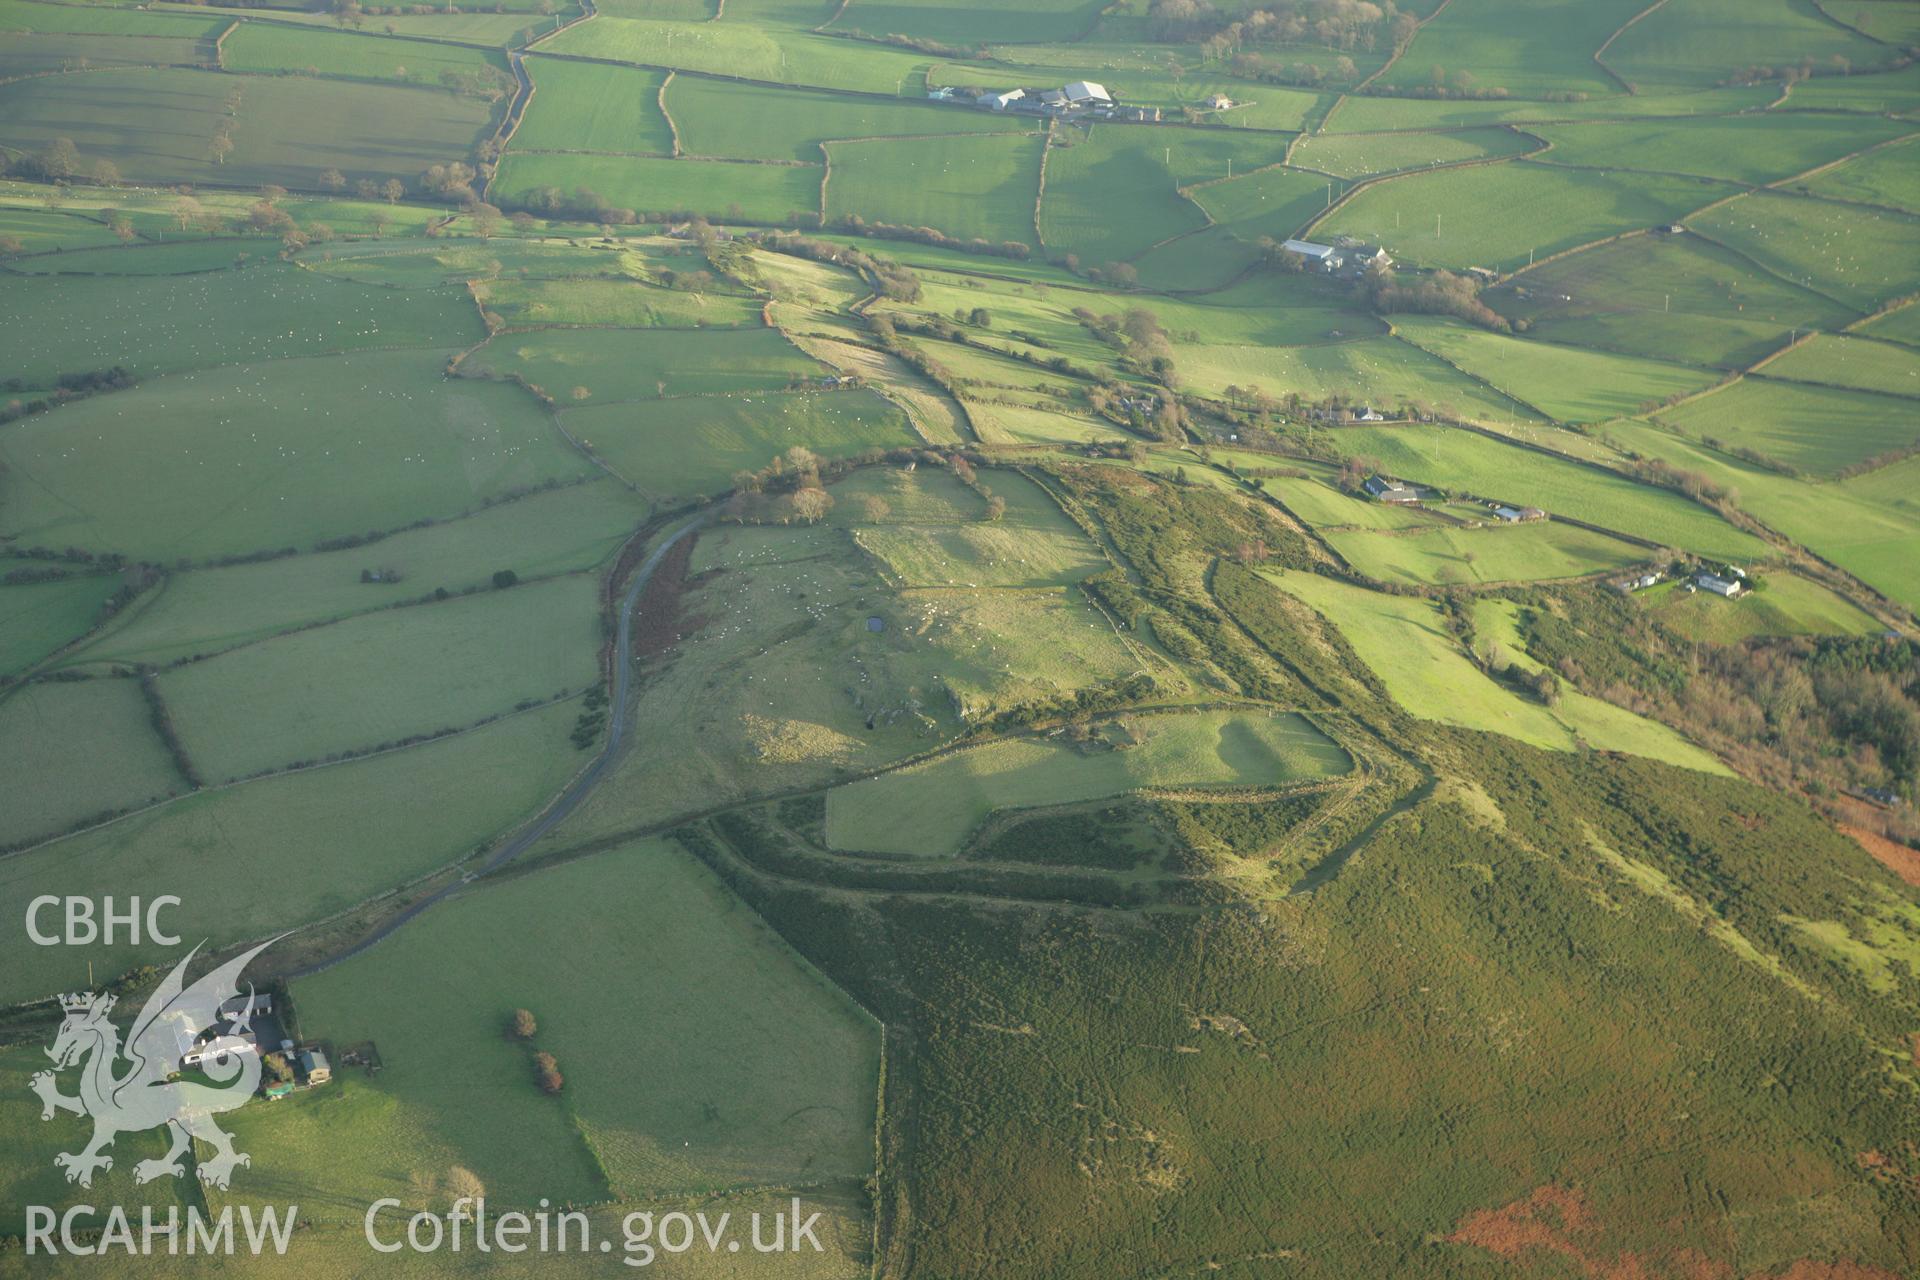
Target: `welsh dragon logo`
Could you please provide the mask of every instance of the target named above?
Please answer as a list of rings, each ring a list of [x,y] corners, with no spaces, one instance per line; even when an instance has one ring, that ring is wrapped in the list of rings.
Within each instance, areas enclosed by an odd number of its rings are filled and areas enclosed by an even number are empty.
[[[253,1046],[237,1034],[223,1034],[201,1044],[201,1034],[221,1023],[221,1005],[239,996],[238,979],[244,967],[272,941],[243,953],[186,987],[183,976],[199,947],[174,967],[145,1003],[122,1046],[119,1030],[108,1020],[116,999],[110,994],[87,992],[61,996],[65,1016],[49,1053],[55,1069],[36,1073],[30,1085],[43,1102],[43,1122],[62,1110],[93,1119],[92,1139],[79,1153],[59,1153],[54,1159],[69,1181],[88,1188],[96,1171],[112,1169],[112,1157],[104,1153],[119,1134],[165,1126],[171,1133],[172,1148],[161,1158],[140,1161],[134,1168],[137,1184],[167,1175],[184,1176],[184,1158],[196,1138],[216,1148],[216,1155],[197,1164],[201,1181],[225,1189],[236,1166],[251,1164],[249,1156],[234,1149],[232,1138],[214,1123],[215,1115],[241,1107],[258,1087],[262,1064]],[[203,1055],[198,1070],[217,1083],[171,1079],[189,1048]],[[78,1096],[60,1094],[54,1073],[80,1065]],[[252,1001],[252,990],[232,1029],[244,1029]]]

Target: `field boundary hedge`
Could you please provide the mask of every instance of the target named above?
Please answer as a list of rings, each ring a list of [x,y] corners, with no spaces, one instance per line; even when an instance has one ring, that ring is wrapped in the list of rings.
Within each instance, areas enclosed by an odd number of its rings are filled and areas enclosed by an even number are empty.
[[[243,19],[235,19],[215,38],[212,45],[213,53],[213,67],[218,70],[225,70],[224,57],[224,43],[242,25]]]
[[[1378,69],[1354,85],[1350,91],[1341,95],[1341,102],[1348,96],[1362,94],[1365,89],[1389,71],[1410,48],[1427,25],[1437,19],[1445,12],[1451,0],[1440,0],[1433,11],[1424,18],[1418,20],[1405,41],[1397,45]]]
[[[1629,96],[1637,94],[1637,87],[1604,63],[1603,56],[1615,41],[1629,29],[1665,5],[1668,0],[1652,0],[1652,2],[1622,23],[1591,55],[1593,63],[1605,74],[1623,87]]]
[[[656,93],[658,108],[669,129],[670,139],[670,158],[680,158],[684,153],[677,125],[668,107],[667,98],[667,91],[678,72],[670,69],[663,79]]]

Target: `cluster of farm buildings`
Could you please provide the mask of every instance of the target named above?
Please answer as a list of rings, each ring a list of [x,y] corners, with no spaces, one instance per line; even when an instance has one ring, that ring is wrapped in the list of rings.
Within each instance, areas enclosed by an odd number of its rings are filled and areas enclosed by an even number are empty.
[[[1283,241],[1282,249],[1305,260],[1307,267],[1328,274],[1345,274],[1360,276],[1373,269],[1388,270],[1393,266],[1393,260],[1384,248],[1346,239],[1333,245],[1295,239]]]
[[[950,86],[930,90],[926,96],[931,100],[1008,113],[1071,119],[1113,120],[1139,122],[1159,122],[1163,116],[1162,108],[1124,105],[1117,102],[1103,85],[1097,82],[1079,81],[1052,88],[1019,87],[971,93]],[[1215,94],[1205,103],[1209,110],[1227,110],[1235,104],[1224,95]]]
[[[1739,597],[1749,589],[1749,577],[1743,569],[1729,565],[1715,571],[1703,568],[1693,572],[1684,583],[1684,590],[1690,593],[1703,590],[1729,599]],[[1613,584],[1617,589],[1628,594],[1654,586],[1665,580],[1665,574],[1655,571],[1651,571]]]
[[[1439,495],[1406,482],[1375,474],[1363,482],[1363,491],[1374,500],[1394,505],[1416,505],[1432,499]],[[1484,505],[1495,520],[1509,524],[1525,523],[1545,519],[1548,515],[1543,509],[1531,506],[1518,507],[1494,501],[1486,501]]]
[[[265,1058],[277,1052],[291,1069],[291,1073],[263,1072],[260,1092],[269,1099],[285,1096],[297,1088],[324,1085],[332,1079],[332,1067],[323,1049],[317,1045],[299,1045],[287,1037],[274,1011],[271,997],[255,993],[221,1003],[214,1025],[191,1036],[178,1062],[179,1071],[196,1070],[218,1057],[251,1053]]]

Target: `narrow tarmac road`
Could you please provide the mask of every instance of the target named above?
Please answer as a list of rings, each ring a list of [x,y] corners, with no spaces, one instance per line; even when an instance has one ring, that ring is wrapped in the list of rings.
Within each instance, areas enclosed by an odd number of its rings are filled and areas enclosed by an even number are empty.
[[[590,766],[581,773],[539,815],[503,843],[461,879],[412,904],[374,932],[333,955],[281,976],[291,980],[311,976],[367,950],[432,906],[465,887],[469,882],[514,860],[559,825],[596,789],[610,770],[627,733],[630,716],[628,698],[632,672],[631,647],[632,623],[639,599],[667,551],[705,525],[706,516],[696,516],[658,545],[636,570],[619,608],[613,661],[614,683],[611,695],[611,710],[603,747]]]

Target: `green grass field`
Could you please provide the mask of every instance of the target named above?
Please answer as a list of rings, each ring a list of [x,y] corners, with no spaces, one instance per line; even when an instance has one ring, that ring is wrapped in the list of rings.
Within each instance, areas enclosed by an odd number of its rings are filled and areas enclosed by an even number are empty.
[[[566,445],[531,398],[515,386],[472,381],[448,385],[442,372],[447,352],[413,351],[270,362],[152,380],[128,391],[93,397],[12,426],[0,440],[0,531],[34,543],[81,546],[163,561],[305,546],[325,537],[392,529],[425,517],[448,518],[527,486],[583,475],[591,465]],[[356,397],[351,414],[331,398],[342,393]]]
[[[704,621],[668,662],[650,665],[634,706],[635,723],[679,725],[677,733],[639,733],[608,779],[569,821],[565,844],[657,823],[759,795],[828,786],[853,770],[871,770],[920,751],[959,729],[959,719],[940,683],[961,644],[978,664],[999,670],[1007,659],[972,650],[988,637],[961,632],[949,650],[937,649],[844,529],[824,523],[813,526],[713,526],[700,534],[691,562],[700,582],[682,597],[682,617]],[[1033,614],[1060,644],[1078,643],[1059,614]],[[889,621],[886,630],[872,633],[865,623],[873,615]],[[1078,630],[1089,637],[1090,609],[1082,606]],[[1090,664],[1083,658],[1059,671],[1075,675]],[[1041,669],[1037,661],[1023,658],[1020,675]],[[1124,674],[1106,663],[1103,649],[1101,675]]]
[[[1193,198],[1218,226],[1241,241],[1257,241],[1262,235],[1281,240],[1290,238],[1325,208],[1331,196],[1324,178],[1292,169],[1270,168],[1258,172],[1200,186],[1193,191]]]
[[[74,662],[129,661],[164,663],[267,638],[279,632],[377,610],[432,595],[441,588],[455,594],[488,586],[493,572],[509,567],[524,579],[582,570],[604,562],[647,516],[648,503],[608,477],[501,503],[466,517],[396,534],[364,547],[171,574],[153,597],[142,599],[128,621],[75,653]],[[382,582],[361,581],[367,571],[379,571]]]
[[[500,334],[470,355],[461,370],[470,376],[518,376],[547,393],[564,407],[726,392],[773,392],[822,373],[822,367],[776,331],[765,329],[700,331],[664,329],[552,329]]]
[[[418,1167],[436,1175],[452,1162],[472,1168],[500,1204],[640,1197],[720,1188],[861,1178],[872,1170],[879,1045],[878,1025],[802,960],[704,868],[668,841],[644,841],[533,875],[479,888],[443,906],[362,958],[297,984],[295,992],[307,1031],[344,1045],[372,1039],[386,1068],[362,1088],[392,1108],[373,1131],[389,1142],[375,1162],[309,1132],[293,1149],[311,1151],[318,1164],[303,1170],[315,1193],[409,1196],[405,1175]],[[503,1020],[518,1006],[537,1017],[536,1048],[554,1054],[567,1083],[560,1099],[544,1098],[533,1083],[528,1048],[502,1037]],[[647,1088],[634,1088],[634,1066],[646,1062]],[[427,1012],[418,997],[435,992]]]
[[[525,202],[531,192],[548,185],[566,191],[584,185],[620,207],[652,213],[686,210],[717,218],[785,224],[793,214],[818,214],[822,166],[756,164],[638,157],[510,152],[503,160],[490,191],[496,199],[508,203]]]
[[[1821,334],[1763,366],[1764,376],[1865,390],[1906,397],[1920,397],[1920,355],[1907,347],[1862,337]]]
[[[1105,740],[1083,749],[1020,738],[967,749],[837,789],[827,796],[827,838],[832,848],[924,858],[950,857],[960,851],[968,835],[994,811],[1087,800],[1147,787],[1164,788],[1274,785],[1339,775],[1352,767],[1346,753],[1305,719],[1293,715],[1219,711],[1190,711],[1132,718],[1124,746]]]
[[[544,280],[481,282],[474,289],[483,306],[511,327],[554,325],[596,325],[638,328],[754,327],[760,324],[760,308],[753,300],[721,292],[666,290],[627,280],[574,279]]]
[[[1337,531],[1325,535],[1329,543],[1359,572],[1379,581],[1428,585],[1533,581],[1576,577],[1643,562],[1646,550],[1590,531],[1550,521],[1510,528],[1494,526],[1475,530],[1446,526],[1413,532]]]
[[[1344,234],[1389,246],[1395,257],[1431,266],[1512,270],[1528,263],[1530,254],[1543,257],[1611,236],[1672,222],[1732,192],[1723,184],[1661,175],[1619,175],[1556,168],[1525,160],[1390,179],[1361,190],[1314,229],[1314,235]]]
[[[1752,558],[1763,545],[1680,495],[1634,483],[1627,478],[1460,431],[1426,427],[1389,428],[1355,427],[1341,429],[1336,440],[1345,454],[1375,458],[1389,474],[1513,503],[1534,506],[1704,554],[1739,559]]]
[[[387,40],[377,36],[258,22],[241,24],[222,44],[221,63],[226,70],[239,72],[294,73],[367,80],[383,80],[437,87],[462,77],[484,77],[498,89],[512,85],[504,55],[496,51],[438,42]]]
[[[980,522],[986,514],[986,502],[943,467],[908,470],[900,467],[873,467],[856,470],[831,486],[838,503],[828,518],[830,523],[843,529],[897,525],[941,525],[964,526]],[[887,511],[876,518],[864,509],[861,499],[874,496],[886,503]],[[702,543],[705,550],[717,552],[724,542]],[[782,544],[773,540],[763,550],[772,551]],[[996,472],[989,476],[990,483],[1002,473]]]
[[[350,178],[397,179],[411,186],[429,165],[459,158],[471,150],[490,121],[487,103],[443,91],[390,85],[355,84],[293,76],[238,78],[200,70],[114,70],[30,78],[0,85],[0,144],[35,151],[59,136],[73,140],[84,163],[109,159],[129,181],[280,185],[317,190],[321,173],[335,167]],[[232,153],[217,163],[211,145],[218,124],[234,120]],[[238,90],[239,112],[229,117],[227,99]]]
[[[82,575],[54,581],[0,586],[0,674],[19,674],[87,632],[101,612],[101,607],[121,582],[119,576],[94,576]]]
[[[1033,483],[1013,472],[995,471],[986,480],[996,495],[1007,501],[1006,515],[994,522],[918,524],[892,520],[890,513],[877,522],[855,530],[855,541],[885,564],[891,577],[906,588],[971,585],[998,588],[1072,587],[1109,566],[1099,550]],[[848,507],[851,519],[864,520],[856,502]]]
[[[659,94],[666,73],[645,69],[535,57],[525,60],[536,89],[523,119],[510,140],[514,150],[670,155],[673,149],[672,131],[660,109]]]
[[[1529,321],[1534,336],[1553,342],[1723,366],[1743,366],[1784,345],[1793,330],[1845,324],[1851,314],[1842,304],[1758,268],[1733,251],[1696,235],[1632,237],[1578,253],[1525,272],[1482,297],[1509,319]]]
[[[89,35],[43,34],[0,31],[0,79],[11,79],[27,75],[65,72],[87,67],[193,65],[198,59],[203,43],[182,30],[179,36],[139,35]]]
[[[1920,281],[1920,264],[1907,249],[1920,226],[1920,219],[1907,215],[1816,200],[1758,194],[1746,196],[1703,214],[1696,223],[1701,231],[1743,253],[1789,281],[1812,288],[1862,311],[1913,290]]]
[[[572,11],[538,14],[541,0],[501,0],[496,10],[480,11],[470,8],[449,13],[444,6],[425,12],[390,12],[379,16],[378,31],[382,34],[433,37],[443,41],[493,47],[522,43],[550,30]],[[297,23],[307,26],[336,27],[338,19],[330,12],[281,7],[272,11],[272,20],[279,23]]]
[[[0,863],[0,886],[14,902],[77,885],[112,884],[117,895],[178,894],[186,881],[217,885],[218,893],[180,893],[184,903],[167,918],[182,936],[221,947],[338,912],[468,854],[545,803],[577,768],[581,758],[566,742],[578,708],[570,703],[515,716],[470,733],[389,755],[203,792]],[[10,1004],[73,989],[84,980],[84,961],[64,947],[20,949],[0,976],[0,994]],[[97,979],[103,982],[137,964],[175,958],[166,947],[116,945],[89,948]]]
[[[1329,118],[1328,131],[1338,133],[1481,127],[1495,125],[1604,121],[1648,117],[1711,116],[1765,107],[1779,96],[1778,85],[1761,84],[1696,91],[1645,92],[1632,96],[1596,96],[1584,101],[1556,102],[1521,99],[1417,99],[1350,95]]]
[[[1365,338],[1294,347],[1206,346],[1176,345],[1176,366],[1192,389],[1218,395],[1228,386],[1252,387],[1274,396],[1294,389],[1310,399],[1333,395],[1393,407],[1403,400],[1424,403],[1472,420],[1502,423],[1536,421],[1537,415],[1498,392],[1484,386],[1416,346],[1389,338]]]
[[[5,784],[7,803],[0,807],[0,846],[55,835],[105,811],[131,807],[164,797],[185,786],[159,738],[148,726],[149,709],[137,682],[129,678],[31,684],[0,700],[0,749],[12,763]]]
[[[1713,384],[1718,375],[1712,371],[1661,361],[1610,354],[1508,337],[1447,319],[1404,315],[1394,319],[1396,332],[1408,341],[1438,355],[1476,377],[1563,422],[1586,423],[1627,415],[1669,396],[1695,392]]]
[[[1404,54],[1382,77],[1382,83],[1405,87],[1428,85],[1439,76],[1468,72],[1473,87],[1505,90],[1520,96],[1569,91],[1599,95],[1620,93],[1620,88],[1591,57],[1613,32],[1645,6],[1633,0],[1547,0],[1451,0],[1444,12],[1423,27]]]
[[[225,781],[269,769],[371,749],[421,734],[466,727],[518,704],[593,684],[601,629],[595,581],[580,573],[438,603],[381,611],[241,647],[163,673],[158,683],[188,755],[209,781]]]
[[[831,175],[826,188],[826,212],[829,219],[856,215],[871,222],[934,227],[952,236],[1031,244],[1035,237],[1034,220],[1043,140],[1037,136],[987,136],[835,143],[829,146]]]
[[[918,97],[928,61],[925,55],[799,31],[771,31],[736,22],[691,23],[608,16],[569,29],[538,45],[542,50],[660,66],[778,84]]]
[[[1040,203],[1039,228],[1046,247],[1056,253],[1074,253],[1095,264],[1132,257],[1165,239],[1206,226],[1206,217],[1192,200],[1181,194],[1161,155],[1149,153],[1155,139],[1125,125],[1094,126],[1089,137],[1050,147],[1046,157],[1046,188]]]
[[[1862,327],[1862,331],[1874,337],[1903,343],[1909,346],[1920,346],[1920,306],[1908,305],[1876,318]]]
[[[1908,460],[1835,485],[1813,485],[1747,464],[1650,426],[1617,424],[1608,431],[1623,444],[1686,469],[1698,471],[1738,491],[1740,507],[1770,526],[1910,608],[1920,606],[1920,570],[1911,553],[1915,538],[1920,536],[1920,514],[1910,497],[1917,470]]]
[[[847,457],[875,447],[890,449],[915,442],[903,412],[870,390],[825,392],[763,392],[750,395],[683,397],[567,410],[561,419],[568,432],[621,475],[647,492],[668,497],[713,494],[726,490],[738,469],[757,470],[792,446],[801,445],[826,457]]]
[[[1291,164],[1348,179],[1393,173],[1495,156],[1511,155],[1538,149],[1539,143],[1512,129],[1484,128],[1445,133],[1413,132],[1359,136],[1347,134],[1317,134],[1304,137],[1292,152]]]
[[[1822,77],[1795,84],[1787,99],[1796,108],[1837,110],[1869,114],[1892,113],[1910,114],[1920,103],[1920,67],[1910,65],[1897,70],[1873,74]]]
[[[269,256],[265,241],[249,241],[230,236],[211,236],[205,239],[177,239],[170,242],[141,241],[16,258],[13,265],[22,275],[40,276],[95,277],[116,281],[115,288],[124,293],[138,287],[124,284],[127,277],[180,277],[209,274],[261,265]],[[138,230],[149,230],[153,218],[131,215]],[[281,206],[291,217],[297,205]],[[112,311],[111,300],[103,300],[105,310]]]
[[[89,1133],[85,1122],[78,1117],[64,1116],[59,1124],[43,1122],[41,1103],[31,1090],[31,1078],[50,1066],[42,1044],[22,1043],[0,1049],[0,1143],[8,1158],[0,1161],[0,1230],[18,1238],[27,1228],[26,1205],[54,1206],[62,1213],[77,1205],[96,1204],[98,1209],[76,1215],[75,1223],[103,1221],[108,1195],[138,1223],[142,1205],[151,1206],[157,1221],[165,1221],[169,1208],[185,1214],[193,1190],[185,1183],[165,1177],[142,1185],[134,1183],[132,1169],[139,1159],[160,1157],[169,1144],[159,1132],[124,1134],[114,1147],[115,1167],[88,1191],[68,1183],[53,1159],[55,1152],[77,1150]]]
[[[297,261],[314,271],[384,288],[403,289],[527,279],[574,279],[607,273],[626,276],[626,252],[585,260],[567,245],[543,241],[438,239],[412,235],[402,238],[368,239],[314,246],[300,254]]]
[[[470,300],[453,288],[401,290],[371,288],[270,261],[242,268],[175,276],[37,277],[9,282],[8,291],[17,304],[0,311],[0,343],[9,351],[8,372],[45,387],[57,375],[124,366],[142,380],[185,369],[380,348],[453,346],[478,341],[484,333]],[[117,260],[141,259],[162,251],[159,246],[103,253]],[[218,251],[231,264],[235,250],[230,242]]]
[[[0,32],[19,32],[199,39],[215,37],[228,23],[215,15],[155,13],[124,6],[100,4],[64,5],[32,3],[27,0],[5,0],[0,5]]]
[[[1543,127],[1532,130],[1553,145],[1541,159],[1549,163],[1614,170],[1637,170],[1688,173],[1754,184],[1784,180],[1913,130],[1901,122],[1832,115],[1783,115],[1768,113],[1725,118],[1633,123],[1604,123]]]
[[[1745,67],[1793,64],[1805,60],[1819,67],[1837,56],[1862,70],[1889,62],[1891,51],[1826,18],[1815,6],[1791,0],[1690,0],[1684,4],[1665,6],[1624,32],[1606,54],[1608,65],[1637,86],[1706,86]]]
[[[104,223],[78,213],[61,210],[32,209],[11,205],[0,206],[0,234],[20,241],[23,253],[29,254],[67,251],[94,246],[116,245],[117,237]]]
[[[1317,478],[1295,477],[1263,477],[1258,482],[1261,490],[1275,497],[1298,519],[1315,528],[1356,528],[1370,530],[1406,529],[1430,525],[1434,522],[1419,509],[1371,501],[1344,493],[1332,484],[1329,476]],[[1259,465],[1271,465],[1262,458]]]
[[[1870,393],[1751,378],[1658,414],[1660,419],[1686,434],[1709,441],[1720,440],[1729,448],[1748,448],[1794,469],[1825,476],[1886,452],[1907,447],[1920,437],[1920,425],[1911,402]]]
[[[1920,1006],[1920,896],[1896,850],[1832,831],[1838,811],[1911,838],[1908,810],[1853,810],[1848,791],[1915,784],[1901,643],[1920,589],[1920,306],[1920,66],[1902,66],[1916,0],[1043,0],[531,0],[330,10],[312,0],[0,0],[0,847],[0,898],[180,895],[169,925],[215,951],[294,929],[256,978],[367,948],[295,985],[303,1037],[376,1042],[386,1067],[226,1117],[252,1162],[227,1189],[130,1182],[155,1135],[127,1132],[95,1188],[69,1187],[50,1162],[86,1125],[39,1122],[26,1077],[53,1029],[27,1002],[177,958],[184,946],[0,947],[0,1237],[31,1203],[302,1205],[291,1256],[227,1272],[488,1277],[513,1260],[472,1252],[368,1261],[360,1216],[378,1195],[443,1212],[456,1165],[478,1172],[493,1210],[580,1204],[614,1240],[630,1212],[821,1207],[823,1253],[660,1258],[681,1280],[1139,1276],[1891,1280],[1920,1261],[1920,1140],[1907,1085]],[[1042,89],[1084,78],[1162,121],[1055,120],[927,99],[936,86]],[[1381,243],[1405,293],[1264,260],[1263,239]],[[1729,602],[1670,580],[1628,597],[1607,581],[1678,555],[1750,570],[1757,589]],[[1467,269],[1511,330],[1411,311],[1428,268]],[[621,749],[600,757],[582,716],[612,661],[628,675]],[[1101,405],[1151,386],[1178,390],[1186,422],[1118,423]],[[610,654],[610,600],[651,555],[628,654]],[[1377,472],[1438,490],[1414,508],[1363,501],[1341,484]],[[825,456],[830,510],[788,500],[794,447]],[[52,386],[117,364],[136,385],[73,400]],[[101,1262],[9,1258],[0,1273],[82,1279]],[[541,812],[558,818],[510,862],[468,878]],[[476,205],[425,180],[452,161],[475,166]],[[557,1053],[567,1088],[545,1098],[529,1077],[535,1049]],[[612,1254],[546,1257],[540,1275],[605,1274]],[[506,88],[522,66],[538,88],[508,136]],[[501,1034],[518,1005],[540,1019],[533,1045]],[[1544,508],[1547,520],[1497,523],[1490,502]],[[190,1280],[201,1258],[128,1267]]]
[[[1097,79],[1131,105],[1158,106],[1176,119],[1183,108],[1205,109],[1210,96],[1223,93],[1236,104],[1230,110],[1207,113],[1208,123],[1226,128],[1274,132],[1298,132],[1324,100],[1318,92],[1235,77],[1224,62],[1203,63],[1196,46],[1158,45],[1131,36],[1114,40],[997,48],[995,61],[937,61],[925,72],[929,85],[955,87],[1056,86],[1084,79]],[[1329,64],[1339,55],[1330,50],[1292,45],[1287,55],[1305,60],[1315,54]],[[1355,62],[1367,61],[1364,51],[1353,50]]]
[[[842,139],[951,135],[1033,130],[1037,122],[931,103],[851,98],[821,91],[751,87],[697,76],[677,76],[666,92],[666,105],[677,129],[683,153],[696,156],[821,163],[821,142]]]
[[[1209,294],[1224,291],[1246,278],[1259,263],[1260,252],[1254,244],[1240,237],[1234,228],[1218,225],[1163,243],[1132,261],[1140,283],[1146,290],[1193,291]]]
[[[993,590],[986,587],[993,576],[978,559],[975,571],[961,581],[981,584],[904,592],[884,616],[891,625],[907,630],[918,651],[913,660],[926,665],[914,674],[935,703],[943,727],[950,713],[965,727],[998,710],[1030,701],[1043,702],[1104,681],[1114,681],[1141,669],[1146,661],[1140,647],[1116,634],[1111,623],[1071,590]],[[951,554],[991,552],[991,548],[948,546]],[[1177,677],[1167,682],[1177,689]]]
[[[1328,618],[1379,678],[1391,696],[1413,715],[1467,728],[1503,734],[1538,747],[1566,752],[1584,747],[1625,752],[1708,772],[1725,772],[1724,765],[1661,725],[1568,689],[1553,709],[1484,675],[1461,650],[1446,629],[1438,605],[1422,598],[1380,594],[1307,573],[1268,569],[1269,579]],[[1500,638],[1509,655],[1525,663],[1524,655],[1510,631]],[[1476,630],[1492,630],[1483,622]]]
[[[1811,634],[1840,635],[1871,635],[1884,629],[1880,621],[1821,584],[1787,572],[1767,572],[1756,589],[1736,600],[1726,600],[1708,593],[1673,590],[1639,596],[1662,624],[1683,635],[1716,644],[1736,644],[1751,637]]]
[[[991,0],[958,8],[940,0],[864,0],[857,9],[846,7],[831,25],[835,31],[859,31],[874,36],[897,34],[944,42],[1016,41],[1025,43],[1082,38],[1101,11],[1099,0]]]
[[[1811,191],[1823,197],[1892,206],[1914,212],[1920,212],[1920,181],[1915,178],[1915,144],[1910,138],[1873,150],[1816,177],[1810,184]]]

